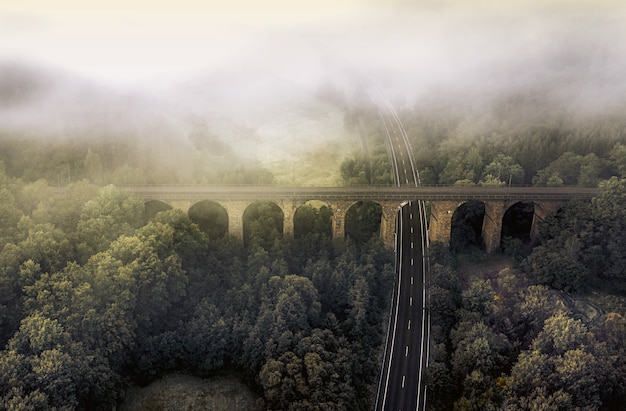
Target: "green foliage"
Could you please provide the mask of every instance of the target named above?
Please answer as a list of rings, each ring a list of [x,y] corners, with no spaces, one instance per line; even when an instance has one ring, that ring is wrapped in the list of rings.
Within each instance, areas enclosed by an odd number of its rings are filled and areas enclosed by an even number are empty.
[[[376,203],[368,201],[359,201],[347,210],[345,218],[345,229],[346,237],[350,238],[357,244],[363,244],[370,240],[371,237],[379,235],[381,222],[382,210],[381,206]]]
[[[324,205],[317,208],[309,204],[304,204],[303,206],[299,207],[294,216],[294,237],[297,239],[301,238],[308,234],[314,233],[315,234],[325,235],[330,238],[332,235],[332,211],[328,206]]]
[[[571,406],[575,404],[578,409],[597,408],[601,406],[601,386],[610,379],[611,362],[615,361],[608,356],[604,344],[598,342],[593,334],[579,321],[561,313],[547,319],[543,329],[535,339],[528,352],[522,353],[511,371],[511,377],[507,384],[506,401],[519,406],[534,398],[536,390],[541,389],[544,397],[549,401]]]
[[[524,171],[520,165],[514,162],[513,157],[500,153],[499,152],[491,162],[485,166],[483,173],[483,181],[486,183],[490,181],[492,183],[484,185],[492,185],[519,184],[523,183],[524,179]]]
[[[0,133],[0,162],[5,162],[8,175],[30,183],[42,179],[50,186],[66,186],[83,179],[97,185],[190,184],[273,184],[274,177],[272,173],[259,164],[250,164],[249,159],[238,157],[229,146],[209,132],[193,131],[190,136],[191,144],[181,144],[181,139],[145,138],[139,134],[75,135],[64,136],[11,134],[6,132]]]
[[[222,238],[228,234],[228,215],[223,207],[216,203],[211,201],[206,200],[195,204],[188,210],[189,218],[203,231],[211,238]]]
[[[452,216],[451,227],[450,250],[457,253],[468,249],[479,249],[483,247],[482,234],[482,229],[485,210],[485,206],[483,202],[477,201],[468,201],[457,208]]]
[[[572,203],[565,207],[559,217],[551,219],[540,231],[541,245],[535,248],[532,253],[522,264],[533,280],[540,284],[547,284],[559,289],[574,291],[584,291],[591,287],[610,288],[617,291],[626,289],[626,277],[624,276],[626,264],[626,254],[623,247],[626,229],[626,216],[623,205],[626,198],[626,181],[615,177],[601,183],[599,196],[590,203]]]
[[[103,250],[115,239],[121,235],[128,234],[142,225],[143,202],[138,198],[128,193],[120,191],[110,185],[99,190],[97,196],[92,200],[86,202],[82,210],[77,226],[77,234],[79,242],[78,248],[83,260],[89,256]]]
[[[283,230],[283,212],[276,204],[265,201],[263,202],[259,201],[249,206],[245,211],[243,217],[243,227],[244,243],[248,246],[259,246],[268,249],[272,248],[274,243],[282,238]]]
[[[576,154],[572,152],[565,152],[558,158],[552,162],[545,168],[538,171],[537,175],[533,179],[533,184],[541,186],[574,185],[588,187],[596,187],[604,170],[604,164],[594,152],[584,156]]]
[[[70,199],[61,194],[42,199],[30,192],[36,185],[7,185],[17,217],[8,223],[13,229],[0,253],[0,335],[4,349],[0,353],[0,407],[11,409],[111,409],[119,403],[126,382],[147,383],[166,371],[177,370],[207,376],[221,369],[238,368],[275,408],[309,409],[328,408],[369,409],[379,365],[376,359],[383,340],[381,321],[386,311],[394,277],[390,256],[379,241],[364,242],[358,250],[350,241],[331,241],[328,235],[329,210],[324,207],[304,217],[313,232],[302,232],[298,239],[286,241],[280,239],[282,212],[265,203],[251,209],[250,242],[248,248],[209,235],[180,210],[161,211],[146,221],[142,202],[134,196],[109,186],[98,190],[82,181],[67,188]],[[300,250],[298,256],[290,256],[292,250]]]

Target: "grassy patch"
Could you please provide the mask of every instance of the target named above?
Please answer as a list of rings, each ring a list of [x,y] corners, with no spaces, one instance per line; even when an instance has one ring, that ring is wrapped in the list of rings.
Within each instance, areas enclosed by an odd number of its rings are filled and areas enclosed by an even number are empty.
[[[510,256],[503,254],[496,254],[488,255],[481,251],[477,251],[470,254],[463,254],[457,256],[458,265],[455,271],[458,273],[460,285],[462,289],[467,289],[471,283],[475,281],[488,279],[494,281],[500,271],[506,268],[514,268],[517,264],[516,260]]]
[[[265,409],[264,401],[247,386],[234,376],[230,375],[208,378],[200,378],[182,374],[169,374],[145,387],[132,387],[126,391],[126,399],[120,406],[120,411],[187,410],[240,411],[261,411]]]

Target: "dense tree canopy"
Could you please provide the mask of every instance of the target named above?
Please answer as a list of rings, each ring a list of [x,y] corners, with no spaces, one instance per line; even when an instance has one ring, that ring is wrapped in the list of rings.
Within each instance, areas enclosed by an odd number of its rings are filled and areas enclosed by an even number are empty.
[[[332,242],[328,234],[329,213],[325,207],[304,217],[307,226],[296,239],[281,239],[276,210],[262,203],[251,210],[246,248],[195,223],[180,210],[163,210],[146,222],[143,201],[110,185],[99,189],[81,181],[67,187],[67,193],[35,198],[32,185],[19,183],[0,172],[3,214],[0,256],[0,396],[0,409],[110,409],[120,402],[128,382],[147,383],[162,373],[177,370],[205,376],[220,370],[236,370],[264,396],[268,409],[370,409],[379,365],[377,361],[384,340],[382,318],[386,312],[393,278],[390,256],[377,238],[356,247],[348,240]]]

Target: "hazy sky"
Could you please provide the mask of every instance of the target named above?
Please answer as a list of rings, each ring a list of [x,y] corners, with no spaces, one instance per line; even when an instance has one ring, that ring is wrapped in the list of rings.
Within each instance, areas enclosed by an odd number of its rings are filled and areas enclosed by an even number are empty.
[[[300,88],[314,88],[322,81],[367,77],[400,90],[413,100],[426,93],[449,92],[486,95],[549,83],[561,97],[587,102],[589,98],[623,102],[626,89],[626,10],[621,1],[583,0],[515,0],[511,1],[461,0],[438,1],[434,0],[326,0],[280,1],[232,0],[195,2],[190,0],[166,1],[100,0],[88,1],[6,0],[0,7],[0,60],[13,60],[60,69],[114,88],[165,87],[210,74],[228,72],[240,75],[241,83],[257,76],[272,76]]]

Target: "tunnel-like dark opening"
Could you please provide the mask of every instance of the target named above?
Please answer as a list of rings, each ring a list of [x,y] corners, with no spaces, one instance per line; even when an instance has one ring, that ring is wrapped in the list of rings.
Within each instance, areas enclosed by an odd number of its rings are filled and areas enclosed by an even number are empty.
[[[377,203],[369,201],[359,201],[351,206],[346,212],[345,221],[345,235],[359,245],[369,241],[372,236],[380,236],[381,221],[382,211],[382,207]]]
[[[534,202],[521,201],[514,204],[508,208],[504,215],[502,223],[501,242],[501,248],[506,251],[507,247],[511,247],[511,242],[520,242],[525,245],[531,244],[531,229],[534,216]]]
[[[450,246],[450,250],[454,252],[460,252],[475,249],[484,249],[484,240],[482,237],[482,229],[485,213],[485,204],[480,201],[472,200],[460,205],[454,212],[451,223]]]
[[[142,219],[144,224],[146,224],[156,216],[160,212],[167,211],[173,208],[170,205],[162,201],[156,200],[151,200],[144,203],[144,209],[142,215]]]
[[[209,200],[205,200],[195,204],[189,209],[188,213],[190,220],[197,224],[200,229],[206,233],[211,238],[222,238],[226,236],[228,232],[228,215],[226,210],[218,203]]]
[[[298,208],[294,215],[294,238],[301,238],[308,234],[319,234],[328,236],[330,238],[332,235],[332,211],[328,205],[320,201],[309,201]]]
[[[282,238],[283,231],[284,217],[283,212],[279,206],[272,202],[266,201],[257,201],[246,208],[243,217],[243,228],[244,244],[245,246],[256,244],[268,249],[274,241]]]

